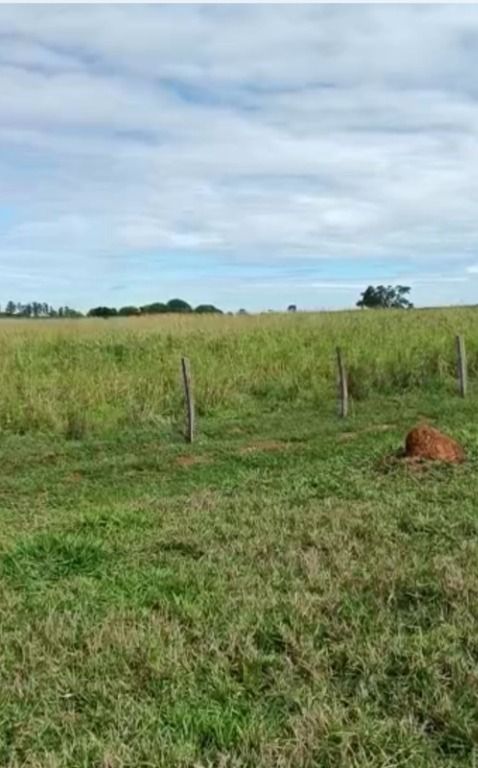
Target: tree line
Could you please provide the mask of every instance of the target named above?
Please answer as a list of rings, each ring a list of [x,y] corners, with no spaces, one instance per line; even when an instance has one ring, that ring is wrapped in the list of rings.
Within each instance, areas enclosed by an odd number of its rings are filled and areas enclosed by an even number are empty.
[[[222,311],[213,305],[209,304],[200,304],[194,308],[187,302],[181,299],[176,298],[165,303],[161,302],[155,302],[140,306],[125,306],[118,309],[113,307],[103,306],[99,306],[89,310],[87,314],[90,317],[100,317],[105,318],[119,316],[133,316],[157,314],[178,313],[218,314],[222,314]]]
[[[161,302],[155,302],[141,306],[127,305],[119,308],[107,306],[98,306],[91,309],[86,313],[87,317],[105,318],[177,313],[218,314],[223,314],[222,310],[211,304],[201,304],[194,307],[182,299],[174,298],[165,303]],[[410,287],[400,285],[394,286],[373,286],[369,285],[362,293],[355,306],[362,308],[397,308],[408,309],[414,306],[409,299]],[[4,308],[0,307],[0,317],[35,318],[77,318],[84,317],[83,313],[67,306],[54,307],[45,302],[35,302],[25,303],[9,301]],[[287,307],[288,312],[296,312],[298,307],[294,304]],[[247,314],[246,309],[239,309],[238,314],[242,315]]]
[[[165,303],[157,302],[140,306],[129,305],[118,308],[106,306],[100,306],[92,308],[85,315],[89,317],[98,317],[105,318],[119,316],[133,316],[172,313],[192,313],[205,314],[209,313],[222,314],[221,310],[211,304],[200,304],[194,308],[183,299],[173,299]],[[45,302],[39,302],[35,301],[27,303],[8,301],[4,308],[0,306],[0,316],[8,318],[77,318],[84,317],[84,313],[67,306],[61,306],[56,308]]]
[[[70,318],[81,317],[82,313],[67,306],[54,307],[45,302],[37,302],[35,301],[27,303],[8,301],[4,308],[0,307],[0,316],[5,317],[40,318]]]

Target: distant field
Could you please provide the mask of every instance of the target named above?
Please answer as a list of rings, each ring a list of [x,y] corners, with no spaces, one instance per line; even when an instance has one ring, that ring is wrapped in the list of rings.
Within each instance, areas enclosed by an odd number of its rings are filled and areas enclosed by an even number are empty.
[[[71,434],[103,431],[131,425],[167,425],[181,413],[182,396],[178,372],[180,355],[185,354],[191,358],[199,414],[243,414],[284,404],[333,407],[335,392],[335,345],[344,349],[349,374],[351,395],[356,404],[373,395],[418,390],[452,392],[455,366],[454,335],[461,332],[466,336],[471,381],[478,373],[478,309],[468,308],[442,310],[321,313],[235,317],[167,316],[124,320],[36,321],[3,321],[0,326],[0,428],[15,432],[42,431]]]

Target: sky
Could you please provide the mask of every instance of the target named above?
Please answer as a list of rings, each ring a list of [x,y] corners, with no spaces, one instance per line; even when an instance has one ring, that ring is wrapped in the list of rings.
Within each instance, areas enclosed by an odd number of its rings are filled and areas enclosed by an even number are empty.
[[[353,306],[368,283],[399,283],[412,286],[411,298],[419,305],[478,303],[478,5],[280,5],[0,5],[0,303],[37,300],[84,309],[100,304],[119,306],[182,298],[194,304],[213,303],[227,310],[283,309],[294,303],[301,309],[334,309]]]

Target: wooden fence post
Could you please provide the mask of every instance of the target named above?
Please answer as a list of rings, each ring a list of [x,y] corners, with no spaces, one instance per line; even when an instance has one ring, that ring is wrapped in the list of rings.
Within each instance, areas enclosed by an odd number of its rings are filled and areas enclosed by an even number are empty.
[[[467,391],[467,368],[466,353],[464,337],[460,335],[456,335],[457,372],[458,386],[461,397],[466,397]]]
[[[343,418],[347,417],[348,411],[348,387],[346,370],[342,355],[341,349],[338,346],[336,350],[337,355],[338,371],[339,406],[339,415]]]
[[[182,357],[181,362],[182,377],[184,389],[186,409],[186,428],[185,437],[187,442],[192,443],[194,439],[195,427],[195,411],[190,365],[188,358]]]

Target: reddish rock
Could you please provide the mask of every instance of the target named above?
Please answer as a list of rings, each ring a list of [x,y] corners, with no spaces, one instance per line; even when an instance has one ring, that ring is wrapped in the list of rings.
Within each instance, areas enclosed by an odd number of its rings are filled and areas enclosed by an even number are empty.
[[[414,427],[407,435],[405,445],[405,455],[411,458],[452,463],[458,463],[465,460],[465,454],[463,449],[460,444],[453,439],[434,428],[425,424]]]

